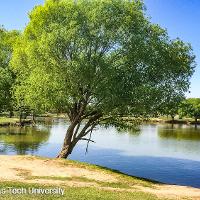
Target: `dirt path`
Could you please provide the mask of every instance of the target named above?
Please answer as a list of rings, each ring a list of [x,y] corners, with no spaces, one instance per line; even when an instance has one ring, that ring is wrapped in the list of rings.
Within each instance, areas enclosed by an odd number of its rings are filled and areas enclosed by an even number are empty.
[[[117,173],[111,172],[107,170],[100,169],[88,165],[86,166],[69,161],[63,160],[38,158],[29,156],[0,156],[0,181],[19,181],[27,183],[38,183],[54,185],[65,185],[73,187],[86,187],[84,186],[95,187],[110,190],[128,191],[133,192],[138,190],[155,194],[160,197],[167,197],[177,199],[182,199],[187,198],[196,200],[200,200],[200,189],[189,187],[183,186],[152,184],[146,184],[145,181],[141,181],[130,177],[126,180],[124,176]],[[124,188],[123,184],[126,186]]]

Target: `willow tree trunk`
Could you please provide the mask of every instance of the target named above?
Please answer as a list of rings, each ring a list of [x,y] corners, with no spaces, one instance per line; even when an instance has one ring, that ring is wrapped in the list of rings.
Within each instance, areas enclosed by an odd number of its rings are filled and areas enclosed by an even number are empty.
[[[77,142],[78,141],[74,140],[72,142],[72,138],[74,131],[74,129],[76,125],[75,123],[72,123],[69,127],[66,134],[63,145],[62,149],[58,155],[57,158],[67,158],[71,153],[73,149]]]
[[[95,112],[91,113],[91,116],[87,121],[81,130],[79,130],[81,122],[80,115],[81,117],[82,111],[79,111],[79,114],[71,120],[71,122],[70,126],[69,126],[65,137],[64,142],[62,149],[58,155],[57,158],[66,158],[70,155],[78,141],[81,140],[93,141],[91,140],[83,137],[85,136],[89,133],[91,133],[94,128],[97,124],[97,122],[103,114]]]
[[[67,140],[65,141],[64,142],[62,149],[58,155],[57,158],[67,158],[72,152],[73,148],[74,148],[76,143],[74,142],[72,142]]]

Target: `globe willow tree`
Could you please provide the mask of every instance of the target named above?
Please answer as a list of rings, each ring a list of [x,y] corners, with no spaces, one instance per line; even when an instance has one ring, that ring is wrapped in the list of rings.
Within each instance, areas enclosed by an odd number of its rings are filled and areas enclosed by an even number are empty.
[[[168,37],[167,32],[157,25],[151,24],[145,16],[145,11],[143,3],[139,1],[117,0],[56,0],[47,0],[44,5],[38,6],[30,13],[30,21],[15,48],[12,60],[12,65],[17,77],[15,89],[15,96],[20,104],[27,105],[33,109],[46,111],[55,110],[67,113],[70,121],[62,149],[58,156],[60,158],[66,158],[72,151],[77,142],[81,140],[92,141],[85,137],[92,132],[94,128],[100,124],[107,125],[113,125],[118,127],[129,126],[123,117],[131,115],[135,117],[150,114],[156,111],[160,105],[167,101],[171,93],[182,94],[188,89],[189,81],[194,69],[194,57],[190,46],[178,39],[172,40]]]

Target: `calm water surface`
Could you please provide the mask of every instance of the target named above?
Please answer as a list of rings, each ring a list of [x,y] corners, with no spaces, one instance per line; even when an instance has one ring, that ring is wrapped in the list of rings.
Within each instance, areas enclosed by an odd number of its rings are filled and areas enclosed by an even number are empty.
[[[183,125],[174,125],[174,128],[170,125],[142,125],[140,131],[135,133],[123,131],[117,131],[114,127],[104,128],[99,127],[93,134],[91,138],[97,142],[95,143],[90,143],[88,154],[85,154],[86,145],[86,141],[81,141],[75,149],[70,157],[70,159],[82,161],[107,167],[132,175],[151,179],[167,183],[192,186],[200,188],[200,126],[196,130],[193,126]],[[51,157],[55,157],[58,153],[62,145],[64,136],[68,125],[64,120],[54,120],[54,122],[49,124],[40,124],[35,127],[26,127],[22,128],[16,127],[4,128],[0,128],[0,154],[4,154],[11,155],[20,154],[22,155],[27,154]]]

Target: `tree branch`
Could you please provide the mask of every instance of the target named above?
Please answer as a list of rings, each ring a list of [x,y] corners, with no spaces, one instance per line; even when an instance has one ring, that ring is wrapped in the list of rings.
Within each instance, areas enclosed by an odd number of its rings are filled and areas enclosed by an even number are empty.
[[[91,129],[92,129],[97,125],[96,122],[96,121],[103,115],[99,113],[90,118],[84,127],[79,134],[77,138],[80,138],[84,136],[88,133],[88,131],[92,131],[90,129],[87,131],[87,129],[91,126],[92,126]]]
[[[77,125],[76,129],[73,136],[73,141],[75,139],[81,124],[81,120]]]
[[[94,123],[89,130],[88,130],[82,135],[85,136],[90,132],[92,132],[95,127],[97,124],[98,123]]]
[[[81,138],[80,140],[84,140],[95,143],[96,142],[90,139],[85,138]]]

